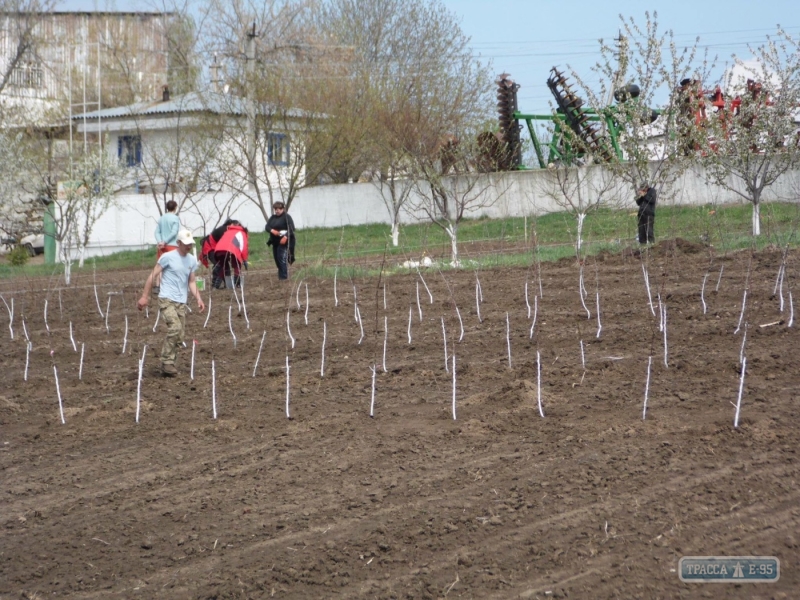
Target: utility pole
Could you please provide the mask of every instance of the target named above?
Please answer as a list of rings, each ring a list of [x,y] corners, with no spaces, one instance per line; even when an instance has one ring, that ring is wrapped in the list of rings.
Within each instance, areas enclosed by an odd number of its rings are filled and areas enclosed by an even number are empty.
[[[247,84],[246,100],[247,108],[247,147],[248,175],[252,188],[256,190],[257,185],[255,152],[256,144],[256,127],[255,123],[256,117],[255,103],[252,90],[254,83],[255,65],[256,25],[254,21],[251,30],[247,32],[246,60],[247,60],[246,68]]]

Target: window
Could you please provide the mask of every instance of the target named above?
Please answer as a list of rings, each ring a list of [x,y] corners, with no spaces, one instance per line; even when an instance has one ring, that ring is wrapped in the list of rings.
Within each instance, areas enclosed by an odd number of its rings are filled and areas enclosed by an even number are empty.
[[[290,153],[290,146],[288,137],[284,134],[272,133],[267,133],[267,149],[269,164],[274,165],[286,166],[289,165]]]
[[[43,87],[44,72],[40,64],[32,63],[27,63],[23,62],[15,67],[9,77],[8,84],[13,87],[22,88],[34,88],[38,89]]]
[[[142,148],[141,137],[137,135],[118,136],[118,157],[122,166],[133,167],[141,165],[142,159]]]

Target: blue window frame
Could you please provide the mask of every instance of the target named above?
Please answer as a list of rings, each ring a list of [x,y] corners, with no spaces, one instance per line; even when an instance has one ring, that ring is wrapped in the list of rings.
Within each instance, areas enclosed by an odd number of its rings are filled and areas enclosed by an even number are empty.
[[[141,136],[137,135],[124,135],[118,137],[118,157],[122,166],[133,167],[141,165],[142,161],[142,147]]]
[[[287,135],[276,133],[267,133],[267,149],[269,164],[277,166],[285,166],[289,165],[290,153],[290,143]]]

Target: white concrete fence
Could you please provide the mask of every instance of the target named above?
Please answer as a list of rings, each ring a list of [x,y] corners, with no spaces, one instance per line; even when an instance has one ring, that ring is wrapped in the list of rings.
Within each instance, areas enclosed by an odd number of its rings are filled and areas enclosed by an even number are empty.
[[[377,187],[372,182],[311,187],[301,190],[289,210],[298,229],[322,227],[332,228],[373,223],[390,223],[390,215]],[[565,210],[545,192],[547,172],[540,170],[485,174],[476,189],[483,189],[484,196],[478,208],[468,211],[469,217],[503,218],[539,215]],[[154,231],[159,215],[155,199],[149,194],[118,196],[114,206],[101,217],[94,227],[85,257],[105,255],[124,250],[141,249],[154,245]],[[194,198],[192,207],[186,205],[179,215],[184,226],[192,230],[197,238],[207,234],[220,220],[220,207],[230,205],[230,216],[239,220],[252,231],[262,231],[266,222],[259,208],[245,197],[234,198],[230,193],[217,192]],[[708,184],[700,172],[689,171],[672,190],[663,190],[659,199],[661,205],[676,204],[691,205],[740,203],[745,201],[733,192]],[[763,201],[800,201],[800,170],[783,177],[765,192]],[[619,184],[608,197],[611,205],[635,209],[632,188]],[[413,206],[421,199],[414,194],[402,212],[401,223],[408,224],[424,221],[424,214]],[[591,176],[608,176],[600,167]]]

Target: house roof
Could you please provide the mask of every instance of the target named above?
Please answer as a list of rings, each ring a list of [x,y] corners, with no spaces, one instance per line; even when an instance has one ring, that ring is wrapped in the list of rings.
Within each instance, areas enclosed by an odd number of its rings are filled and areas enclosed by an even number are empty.
[[[168,100],[141,102],[123,106],[105,109],[74,115],[73,120],[84,120],[126,118],[134,116],[150,116],[186,113],[209,113],[221,115],[246,115],[247,100],[237,96],[215,92],[199,92],[195,91],[174,97]],[[298,109],[289,109],[285,114],[290,117],[299,117],[308,116],[308,112]],[[274,107],[261,106],[261,112],[268,110],[275,110]]]

